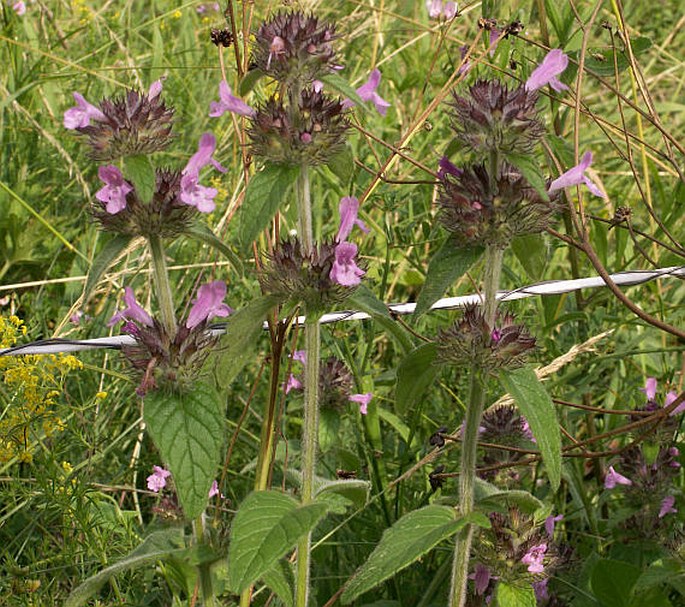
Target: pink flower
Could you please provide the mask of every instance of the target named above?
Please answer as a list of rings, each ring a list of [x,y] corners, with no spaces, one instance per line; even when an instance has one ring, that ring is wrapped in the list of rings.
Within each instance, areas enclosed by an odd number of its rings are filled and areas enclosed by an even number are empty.
[[[253,117],[256,113],[256,111],[239,98],[232,95],[230,87],[226,81],[223,79],[219,85],[219,92],[220,102],[210,102],[210,117],[219,117],[228,111],[242,116]]]
[[[549,515],[545,520],[544,526],[547,533],[550,538],[554,537],[553,536],[556,522],[563,520],[564,516],[560,515],[555,516]]]
[[[355,259],[357,252],[357,247],[354,243],[342,242],[335,247],[335,260],[329,275],[330,279],[334,282],[343,286],[355,286],[361,282],[361,278],[366,273],[356,265]]]
[[[124,302],[128,307],[114,314],[106,326],[112,326],[118,322],[124,320],[134,321],[143,325],[151,327],[154,323],[152,318],[137,302],[132,288],[125,286],[124,293]]]
[[[648,400],[652,401],[655,399],[657,388],[657,382],[656,378],[652,377],[648,377],[645,383],[645,387],[639,390],[644,392]]]
[[[167,77],[163,77],[151,83],[148,95],[148,100],[153,100],[161,94],[163,87],[163,82]]]
[[[20,1],[15,2],[12,6],[13,9],[18,16],[23,16],[26,12],[26,7],[25,2],[20,0]]]
[[[533,573],[542,573],[544,570],[543,560],[547,549],[547,543],[543,543],[538,545],[531,547],[525,555],[521,559],[521,563],[528,565],[528,572]]]
[[[370,101],[375,105],[376,109],[383,117],[387,114],[387,109],[392,105],[380,97],[376,91],[381,79],[381,72],[376,67],[371,73],[366,83],[355,90],[363,101]],[[342,104],[346,109],[355,105],[355,103],[349,99],[345,99]]]
[[[221,172],[226,172],[225,168],[214,159],[212,155],[216,147],[216,138],[210,133],[204,133],[200,139],[198,150],[191,158],[182,172],[180,197],[182,202],[191,206],[195,206],[199,211],[207,213],[213,211],[215,207],[214,199],[217,194],[217,189],[199,185],[199,171],[209,163]]]
[[[439,19],[442,15],[445,19],[450,20],[457,14],[457,3],[453,1],[450,1],[446,3],[442,0],[426,0],[426,7],[429,13],[429,17],[433,19]]]
[[[349,400],[352,402],[358,403],[360,412],[363,415],[367,415],[368,410],[367,409],[369,404],[373,397],[373,394],[369,392],[370,393],[358,394],[354,394],[349,396]]]
[[[487,567],[480,563],[477,563],[474,572],[470,577],[472,577],[474,581],[475,591],[477,595],[483,595],[487,589],[489,585],[491,577],[490,571]]]
[[[624,485],[629,486],[633,484],[631,480],[624,476],[618,473],[614,470],[613,466],[610,466],[605,478],[604,485],[606,489],[612,489],[616,487],[616,485]]]
[[[96,192],[95,196],[97,200],[106,203],[105,209],[110,214],[115,214],[123,210],[126,206],[126,195],[133,190],[132,186],[124,180],[123,175],[117,167],[113,165],[105,165],[98,168],[98,176],[105,186]]]
[[[208,494],[208,498],[211,498],[217,496],[215,495],[219,495],[221,499],[225,499],[225,496],[219,492],[219,489],[217,480],[214,480]]]
[[[159,466],[155,465],[153,467],[153,474],[147,477],[147,486],[150,491],[157,493],[166,486],[166,479],[171,476],[171,472]]]
[[[339,206],[340,220],[340,225],[339,230],[336,236],[336,242],[341,242],[346,241],[352,230],[355,224],[364,232],[368,234],[369,230],[365,224],[358,218],[359,202],[356,197],[343,197],[340,202]]]
[[[561,74],[565,70],[568,65],[568,56],[559,49],[552,49],[544,58],[531,74],[525,85],[526,90],[531,91],[537,90],[548,84],[557,92],[568,89],[568,87],[558,80],[557,76]]]
[[[588,151],[583,156],[580,163],[567,171],[561,175],[550,184],[548,191],[550,194],[558,190],[576,185],[585,184],[591,193],[599,197],[606,198],[606,196],[597,185],[588,177],[584,173],[590,166],[593,158],[592,153]]]
[[[194,300],[186,322],[186,327],[191,330],[203,322],[215,317],[225,317],[234,311],[226,304],[222,302],[227,292],[226,285],[223,281],[217,280],[199,287],[196,299]]]
[[[106,121],[106,117],[99,109],[88,102],[85,99],[80,93],[74,91],[73,96],[77,103],[77,105],[65,111],[63,123],[65,128],[72,130],[89,126],[90,120],[101,121]]]
[[[292,360],[300,363],[304,365],[306,365],[307,358],[305,350],[297,350],[293,352],[291,356]]]
[[[293,374],[289,374],[284,387],[285,393],[288,394],[292,389],[298,390],[302,389],[303,385],[301,381],[296,378]]]
[[[671,513],[676,513],[679,511],[674,507],[675,501],[675,496],[667,496],[662,500],[660,510],[658,516],[659,520],[660,519]]]

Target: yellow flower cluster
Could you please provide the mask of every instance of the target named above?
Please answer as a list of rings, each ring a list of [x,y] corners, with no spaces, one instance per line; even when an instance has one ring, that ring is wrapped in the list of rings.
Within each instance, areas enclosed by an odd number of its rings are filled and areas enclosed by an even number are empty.
[[[32,461],[35,437],[49,437],[55,433],[64,429],[64,423],[54,409],[61,394],[65,377],[69,372],[82,368],[82,363],[72,355],[40,355],[5,356],[0,358],[0,463],[4,463],[16,458],[23,463]],[[15,316],[0,316],[0,347],[6,348],[16,344],[18,337],[26,334],[26,328],[22,320]]]
[[[93,10],[86,4],[85,0],[72,0],[71,5],[72,5],[72,9],[79,17],[79,23],[82,25],[86,25],[93,19],[95,14]]]

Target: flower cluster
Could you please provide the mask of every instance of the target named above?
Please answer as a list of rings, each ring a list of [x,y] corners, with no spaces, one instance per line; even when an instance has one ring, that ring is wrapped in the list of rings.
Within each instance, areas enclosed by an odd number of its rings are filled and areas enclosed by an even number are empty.
[[[515,368],[524,364],[528,353],[535,347],[535,338],[529,335],[524,325],[514,325],[514,316],[508,313],[502,317],[498,315],[495,326],[491,328],[486,321],[482,311],[477,305],[469,305],[465,309],[461,320],[456,322],[452,327],[439,333],[437,339],[439,359],[443,362],[457,366],[476,365],[480,368],[492,372],[502,368]]]
[[[157,465],[153,465],[153,473],[146,478],[146,482],[148,490],[157,494],[167,486],[167,481],[172,475],[171,471]],[[219,493],[218,482],[214,480],[208,493],[208,499],[218,495],[223,499],[224,495]]]
[[[125,287],[124,302],[128,306],[115,314],[109,321],[110,326],[124,321],[122,330],[135,338],[135,344],[122,346],[122,352],[132,367],[142,377],[136,393],[143,397],[149,390],[160,389],[176,392],[191,389],[201,370],[204,362],[218,340],[218,336],[206,330],[208,322],[214,317],[227,317],[232,311],[223,301],[226,294],[226,285],[221,281],[215,281],[200,287],[186,320],[172,335],[137,302],[133,290],[129,287]]]

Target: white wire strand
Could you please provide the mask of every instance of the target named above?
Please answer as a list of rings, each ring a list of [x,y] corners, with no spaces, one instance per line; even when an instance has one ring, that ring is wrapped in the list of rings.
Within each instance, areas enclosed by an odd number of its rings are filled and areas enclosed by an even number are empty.
[[[19,346],[0,350],[0,355],[17,355],[65,353],[96,349],[117,349],[123,346],[135,344],[135,338],[129,335],[121,335],[83,340],[62,339],[58,338],[42,340]],[[571,292],[582,289],[603,287],[607,285],[599,275],[590,277],[568,280],[546,281],[508,291],[499,291],[497,297],[498,301],[511,301],[541,295],[553,295]],[[628,271],[609,275],[614,283],[620,286],[638,285],[658,278],[673,277],[685,277],[685,265],[645,271]],[[434,303],[430,310],[463,308],[468,304],[480,304],[481,298],[477,293],[463,296],[443,298]],[[345,321],[355,321],[372,318],[368,313],[356,311],[341,311],[323,315],[319,321],[323,324]],[[417,303],[398,303],[387,305],[389,312],[401,315],[413,313]],[[304,324],[305,316],[298,316],[295,323]],[[211,328],[212,332],[223,333],[224,328]]]

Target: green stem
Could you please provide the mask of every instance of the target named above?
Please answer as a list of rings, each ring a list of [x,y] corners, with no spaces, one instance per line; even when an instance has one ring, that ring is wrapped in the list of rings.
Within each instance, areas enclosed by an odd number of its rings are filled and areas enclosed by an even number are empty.
[[[309,309],[307,313],[305,328],[305,348],[307,355],[305,370],[304,395],[304,411],[302,445],[302,477],[301,500],[303,505],[311,503],[314,497],[314,485],[317,451],[319,407],[319,384],[320,332],[319,316]],[[311,537],[309,533],[307,536],[299,541],[297,551],[297,570],[295,599],[297,607],[307,607],[309,595],[309,583],[311,552]]]
[[[312,212],[309,173],[309,168],[307,164],[303,162],[297,182],[298,204],[298,219],[299,237],[303,247],[304,251],[309,252],[313,249],[313,235]]]
[[[169,336],[173,339],[177,330],[172,292],[170,284],[163,243],[159,236],[148,236],[148,242],[152,259],[152,268],[153,278],[155,285],[157,297],[159,301],[161,320],[162,324]]]
[[[485,375],[488,371],[475,364],[471,368],[469,397],[463,429],[460,472],[459,514],[464,517],[473,511],[478,435],[480,424],[485,402]],[[469,524],[457,537],[454,554],[449,607],[464,607],[467,595],[468,571],[474,526]],[[500,280],[504,250],[498,247],[488,246],[485,254],[484,293],[485,299],[483,305],[485,318],[490,328],[494,330],[497,305],[496,296]]]
[[[215,605],[210,566],[208,563],[201,563],[198,567],[203,604],[204,607],[214,607]],[[201,545],[206,542],[205,533],[205,525],[202,513],[194,520],[194,529],[195,541],[197,545]]]

